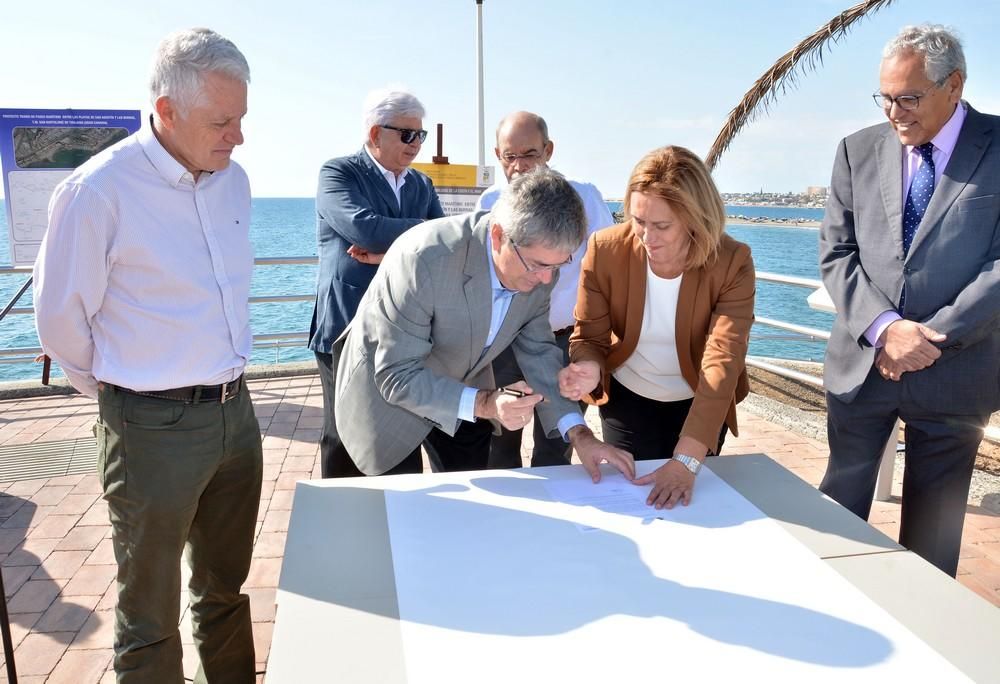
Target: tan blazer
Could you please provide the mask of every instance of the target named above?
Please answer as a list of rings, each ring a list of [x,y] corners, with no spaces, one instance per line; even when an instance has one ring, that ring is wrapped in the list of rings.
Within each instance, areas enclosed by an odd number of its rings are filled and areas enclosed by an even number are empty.
[[[723,234],[717,259],[707,266],[684,272],[681,283],[676,316],[677,349],[682,376],[694,390],[694,400],[681,433],[695,439],[711,448],[716,444],[723,421],[738,435],[735,405],[747,395],[749,388],[745,364],[750,329],[754,318],[755,274],[750,247]],[[576,325],[570,341],[571,361],[593,360],[602,368],[602,380],[586,401],[599,406],[608,401],[609,376],[635,351],[641,329],[646,295],[647,257],[641,242],[632,234],[630,222],[597,232],[591,236],[582,265],[575,316]]]

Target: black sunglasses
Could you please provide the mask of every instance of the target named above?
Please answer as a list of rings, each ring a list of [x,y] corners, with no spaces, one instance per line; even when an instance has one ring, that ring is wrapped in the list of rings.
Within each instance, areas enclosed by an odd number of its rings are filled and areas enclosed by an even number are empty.
[[[429,131],[421,129],[415,129],[401,128],[388,125],[381,125],[380,127],[382,128],[396,131],[400,133],[401,142],[405,144],[411,144],[415,139],[419,138],[419,142],[423,144]]]

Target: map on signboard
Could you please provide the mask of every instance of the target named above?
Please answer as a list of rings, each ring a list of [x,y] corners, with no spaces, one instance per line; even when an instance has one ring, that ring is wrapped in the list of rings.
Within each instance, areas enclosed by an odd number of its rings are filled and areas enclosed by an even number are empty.
[[[65,169],[74,169],[94,155],[128,136],[130,132],[124,128],[16,127],[12,132],[15,161],[16,166],[22,169],[52,168]]]

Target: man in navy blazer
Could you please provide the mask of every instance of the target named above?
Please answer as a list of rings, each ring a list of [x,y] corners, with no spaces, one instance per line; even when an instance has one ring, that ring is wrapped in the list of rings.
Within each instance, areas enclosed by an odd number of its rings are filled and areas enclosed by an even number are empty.
[[[906,28],[885,47],[880,72],[880,87],[874,98],[890,121],[847,136],[838,149],[820,241],[820,268],[837,312],[826,354],[825,377],[831,455],[820,490],[865,519],[869,515],[881,451],[898,416],[906,423],[906,454],[899,542],[950,575],[956,575],[969,486],[978,447],[991,412],[1000,405],[1000,118],[978,112],[961,99],[967,70],[960,42],[942,26],[925,25]]]
[[[427,176],[409,167],[419,152],[427,132],[421,128],[425,110],[415,95],[402,91],[375,91],[366,98],[364,122],[367,136],[364,146],[355,154],[330,160],[321,167],[316,202],[319,267],[316,300],[310,330],[309,348],[315,352],[323,389],[324,405],[324,425],[320,444],[322,477],[337,477],[361,475],[342,445],[335,422],[334,395],[336,364],[333,343],[354,316],[384,254],[396,238],[413,226],[444,215],[432,182]],[[421,472],[421,457],[419,447],[392,472]]]

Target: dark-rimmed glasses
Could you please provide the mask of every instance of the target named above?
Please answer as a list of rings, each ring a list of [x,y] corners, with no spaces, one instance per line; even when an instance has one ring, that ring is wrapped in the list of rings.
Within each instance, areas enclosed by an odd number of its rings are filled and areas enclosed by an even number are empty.
[[[921,99],[929,94],[931,90],[939,88],[947,81],[948,76],[932,84],[932,86],[921,93],[913,95],[902,95],[894,97],[879,92],[873,93],[872,97],[876,105],[888,113],[893,104],[905,111],[913,111],[918,109]]]
[[[571,253],[569,258],[563,262],[557,264],[545,265],[529,265],[520,252],[517,246],[513,241],[509,241],[515,253],[528,273],[536,273],[548,271],[553,272],[564,266],[569,265],[574,260]]]
[[[380,125],[381,128],[397,131],[400,135],[401,142],[405,144],[409,144],[413,143],[415,139],[419,139],[420,144],[424,142],[428,134],[428,131],[423,129],[416,129],[402,128],[389,125]]]

